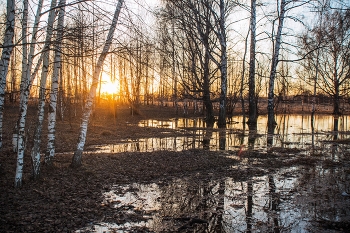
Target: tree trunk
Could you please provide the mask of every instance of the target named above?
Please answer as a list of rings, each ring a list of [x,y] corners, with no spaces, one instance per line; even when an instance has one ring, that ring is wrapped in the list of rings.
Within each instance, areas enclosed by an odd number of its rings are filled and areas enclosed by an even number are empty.
[[[334,87],[333,104],[333,115],[341,115],[340,106],[340,90],[339,86],[340,86],[337,67],[338,67],[336,56],[334,56],[334,65],[333,82]]]
[[[221,59],[220,64],[221,78],[221,82],[220,105],[219,109],[218,126],[220,128],[225,128],[226,126],[226,109],[227,87],[227,43],[225,21],[225,5],[224,0],[220,0],[220,19],[219,26],[220,30],[219,37],[221,48]]]
[[[206,51],[204,60],[205,60],[204,64],[203,87],[203,104],[205,105],[206,111],[206,126],[209,127],[213,127],[214,125],[215,118],[214,117],[213,106],[210,95],[210,91],[209,74],[209,56],[208,51]],[[208,50],[207,47],[206,50]]]
[[[23,120],[22,117],[22,112],[24,117],[25,117],[27,108],[23,104],[24,98],[25,88],[27,85],[26,79],[27,67],[28,52],[27,49],[27,40],[28,8],[28,0],[23,0],[22,27],[22,70],[20,88],[20,111],[19,118],[15,125],[12,140],[14,148],[13,149],[14,152],[18,152],[18,148],[20,144],[19,140],[23,140],[24,134],[24,125],[22,128],[20,125],[20,121]],[[23,105],[25,109],[21,110]]]
[[[201,39],[202,39],[205,51],[204,57],[203,70],[203,98],[204,104],[206,108],[206,126],[210,128],[214,126],[215,119],[214,116],[213,105],[211,100],[210,89],[210,51],[209,36],[210,32],[209,28],[211,27],[208,16],[205,21],[205,26],[206,28],[204,34],[203,32],[199,32],[200,35],[201,33]],[[197,21],[198,27],[201,27],[201,25]]]
[[[59,77],[61,66],[61,50],[63,38],[63,32],[65,12],[65,8],[66,0],[60,0],[58,6],[62,6],[59,9],[58,17],[57,32],[57,36],[55,46],[54,64],[52,77],[51,81],[50,100],[48,114],[48,139],[47,148],[45,156],[45,164],[52,165],[53,160],[55,153],[55,135],[56,127],[57,107],[58,85]]]
[[[240,94],[241,104],[242,108],[243,122],[243,127],[245,127],[245,123],[246,117],[245,108],[244,93],[243,95],[244,89],[245,71],[246,58],[247,50],[247,45],[249,33],[249,29],[246,37],[245,40],[245,42],[244,53],[242,61],[242,72],[241,77]]]
[[[249,115],[248,124],[253,126],[257,124],[257,105],[256,101],[255,84],[255,70],[256,38],[256,0],[251,0],[251,15],[250,30],[251,36],[250,51],[249,82]]]
[[[85,144],[88,125],[89,118],[91,113],[92,109],[93,102],[96,94],[96,89],[98,85],[101,71],[103,64],[108,52],[112,42],[114,31],[115,31],[119,15],[124,0],[119,0],[115,12],[114,16],[107,38],[102,52],[97,62],[94,73],[89,95],[85,105],[81,124],[80,129],[79,142],[78,140],[77,148],[73,156],[71,165],[73,167],[77,167],[81,166],[82,162],[82,154]]]
[[[0,63],[0,149],[2,148],[2,144],[3,138],[2,140],[3,122],[3,114],[5,98],[6,80],[10,60],[14,45],[13,44],[14,33],[15,27],[15,1],[13,0],[7,0],[6,27],[3,40],[3,46],[1,58]]]
[[[276,38],[272,60],[269,81],[268,103],[267,109],[268,111],[268,132],[269,134],[273,134],[274,128],[276,124],[274,117],[274,83],[276,75],[276,71],[279,60],[279,53],[281,42],[282,32],[284,20],[284,16],[286,11],[286,0],[281,0],[280,13],[279,17],[279,21]]]
[[[23,160],[25,148],[25,129],[27,113],[28,101],[30,92],[31,84],[31,71],[33,62],[36,43],[36,38],[39,25],[43,0],[39,0],[32,33],[31,43],[30,46],[29,57],[27,53],[27,28],[28,6],[28,1],[26,0],[24,1],[23,20],[23,27],[22,31],[23,43],[23,52],[22,73],[21,88],[20,111],[20,116],[18,122],[18,139],[17,146],[18,144],[17,153],[17,163],[15,181],[15,187],[20,187],[22,184],[23,164],[24,164]]]
[[[22,49],[23,47],[22,54],[22,73],[20,91],[21,91],[20,96],[20,111],[19,118],[17,124],[17,140],[15,144],[16,145],[17,159],[15,179],[15,187],[22,187],[23,164],[24,152],[25,147],[24,143],[25,131],[25,122],[27,111],[27,105],[23,104],[26,98],[25,94],[25,90],[30,87],[29,85],[26,74],[27,70],[27,58],[28,60],[27,51],[27,32],[28,10],[28,0],[23,0],[23,7],[22,30]]]
[[[333,97],[333,115],[341,115],[340,104],[340,102],[339,93],[336,93]]]
[[[48,19],[47,33],[43,53],[43,65],[42,69],[40,82],[39,99],[37,116],[37,120],[35,128],[34,142],[33,147],[31,151],[32,165],[32,175],[35,180],[40,174],[40,153],[41,141],[43,122],[44,118],[45,96],[47,76],[49,68],[49,55],[50,45],[53,29],[53,25],[55,17],[55,11],[51,10],[49,14]],[[57,0],[52,0],[50,9],[53,9],[57,4]]]

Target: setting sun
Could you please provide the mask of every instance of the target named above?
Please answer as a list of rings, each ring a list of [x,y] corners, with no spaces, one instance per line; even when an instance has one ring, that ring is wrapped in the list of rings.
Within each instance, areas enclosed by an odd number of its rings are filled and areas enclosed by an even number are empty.
[[[101,88],[101,94],[115,94],[119,92],[119,86],[116,80],[112,82],[110,77],[106,72],[102,73]]]

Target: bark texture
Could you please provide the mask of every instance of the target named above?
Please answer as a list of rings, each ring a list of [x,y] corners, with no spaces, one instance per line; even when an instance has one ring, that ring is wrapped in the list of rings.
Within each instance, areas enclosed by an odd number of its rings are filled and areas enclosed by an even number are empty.
[[[31,151],[32,165],[33,170],[32,171],[33,178],[36,179],[40,174],[40,161],[41,157],[40,154],[41,140],[43,124],[44,116],[45,96],[46,84],[49,66],[49,55],[50,45],[53,29],[53,25],[55,17],[55,11],[50,11],[48,18],[48,22],[47,31],[43,53],[43,63],[40,82],[39,97],[38,109],[37,116],[37,120],[35,128],[35,133],[34,138],[33,147]],[[57,4],[57,0],[52,0],[50,9],[53,9]]]
[[[29,93],[29,80],[27,79],[28,63],[27,38],[28,4],[28,0],[24,0],[23,3],[22,31],[22,73],[20,91],[21,91],[20,98],[20,109],[19,118],[17,124],[18,130],[16,147],[17,155],[17,159],[15,179],[15,187],[21,187],[22,185],[23,168],[24,162],[25,138],[25,125],[27,113],[27,105]]]
[[[281,0],[280,10],[278,20],[278,27],[275,42],[273,54],[269,79],[268,103],[267,109],[268,111],[268,130],[269,134],[273,134],[274,129],[276,122],[274,116],[274,86],[276,75],[276,71],[279,60],[279,52],[281,44],[282,32],[286,10],[286,0]]]
[[[224,0],[220,0],[220,10],[219,31],[219,37],[221,48],[221,59],[220,63],[221,63],[220,69],[221,73],[221,84],[220,103],[218,125],[219,128],[225,128],[226,126],[226,113],[227,81],[227,39],[226,35],[225,16],[226,9],[225,8],[225,2]]]
[[[65,12],[65,8],[66,0],[60,0],[59,4],[60,8],[59,9],[57,29],[57,37],[55,46],[54,65],[53,72],[51,80],[50,99],[48,114],[48,139],[47,148],[45,156],[45,164],[51,165],[55,154],[55,139],[56,125],[57,107],[57,103],[58,87],[59,77],[61,66],[61,51],[63,36],[63,32]]]
[[[0,63],[0,149],[2,148],[2,144],[3,118],[4,105],[5,97],[6,81],[10,60],[14,45],[13,43],[15,24],[15,0],[7,0],[6,24],[6,28],[4,34],[3,42],[3,46]]]
[[[251,125],[256,125],[257,123],[257,105],[256,101],[255,84],[255,65],[256,43],[256,0],[251,0],[251,14],[250,31],[251,35],[250,46],[250,52],[249,73],[249,115],[248,124]]]
[[[98,60],[94,70],[93,80],[90,89],[89,95],[86,102],[84,109],[82,120],[80,128],[80,133],[78,141],[76,150],[73,156],[71,166],[74,167],[78,167],[82,165],[82,153],[84,149],[86,138],[88,126],[88,122],[92,111],[92,106],[96,95],[96,91],[99,81],[100,75],[103,65],[105,59],[112,43],[113,37],[116,27],[121,9],[123,4],[123,0],[119,0],[117,5],[111,26],[104,46],[101,54]]]

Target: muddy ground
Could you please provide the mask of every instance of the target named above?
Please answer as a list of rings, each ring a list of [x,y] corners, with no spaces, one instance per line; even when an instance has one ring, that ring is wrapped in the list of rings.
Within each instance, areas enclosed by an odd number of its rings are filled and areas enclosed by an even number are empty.
[[[134,183],[166,182],[171,179],[184,177],[196,179],[216,179],[229,176],[239,180],[245,180],[254,175],[260,175],[275,169],[292,165],[314,166],[320,162],[316,156],[288,158],[284,159],[279,155],[287,151],[280,151],[276,148],[262,155],[258,153],[245,153],[237,159],[236,152],[231,152],[234,158],[229,158],[226,153],[198,149],[179,152],[167,151],[160,151],[144,153],[97,154],[92,151],[86,151],[83,157],[83,166],[75,170],[69,167],[79,134],[80,113],[78,109],[75,118],[73,109],[70,116],[58,121],[57,126],[56,155],[53,167],[42,166],[41,176],[40,180],[32,181],[30,175],[31,163],[28,150],[25,156],[25,163],[23,187],[18,189],[13,188],[15,172],[16,154],[11,151],[11,137],[18,110],[17,106],[6,106],[5,112],[4,135],[4,146],[0,154],[0,232],[73,232],[101,219],[108,220],[118,223],[128,222],[132,218],[142,218],[142,214],[130,216],[114,211],[112,207],[103,203],[102,193],[110,190],[113,185],[122,185]],[[175,109],[168,107],[150,106],[141,108],[138,115],[131,116],[128,107],[120,107],[116,113],[116,118],[110,107],[103,106],[96,109],[90,122],[86,146],[113,143],[127,139],[137,138],[154,137],[165,131],[175,134],[180,133],[171,129],[140,127],[136,124],[143,119],[166,119],[174,117]],[[236,170],[231,167],[237,165],[246,156],[265,157],[257,167]],[[30,107],[27,121],[30,129],[27,135],[27,150],[31,147],[31,137],[34,124],[35,107]],[[349,222],[344,222],[339,226],[335,226],[336,230],[348,232]],[[131,232],[147,232],[147,229],[135,229]],[[44,130],[43,145],[43,154],[46,143]],[[326,161],[331,166],[340,165],[331,161]],[[185,232],[191,232],[188,228]]]

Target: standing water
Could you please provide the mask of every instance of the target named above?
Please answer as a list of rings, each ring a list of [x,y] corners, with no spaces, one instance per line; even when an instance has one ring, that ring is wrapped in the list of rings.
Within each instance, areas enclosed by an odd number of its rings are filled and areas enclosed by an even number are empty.
[[[253,175],[238,179],[234,177],[198,179],[194,177],[178,178],[145,184],[137,183],[123,186],[117,185],[110,191],[104,192],[102,205],[112,205],[116,214],[126,216],[125,221],[112,221],[95,223],[76,232],[223,232],[350,232],[350,153],[348,116],[336,117],[322,115],[314,118],[314,127],[311,127],[311,117],[304,115],[281,115],[276,117],[277,125],[273,137],[272,145],[268,145],[267,124],[266,116],[259,117],[257,130],[251,130],[242,123],[242,117],[232,117],[226,130],[216,129],[206,129],[202,119],[173,119],[166,121],[148,120],[139,122],[139,127],[164,127],[182,132],[184,136],[163,135],[157,138],[145,138],[118,144],[102,146],[95,149],[101,152],[116,153],[137,151],[144,152],[156,150],[169,150],[178,151],[192,149],[207,149],[217,151],[226,156],[234,155],[240,145],[245,145],[248,153],[234,169],[241,173],[258,168],[264,171],[264,175]],[[297,165],[293,164],[279,168],[260,167],[255,155],[261,154],[260,161],[272,153],[291,159],[300,158],[316,158],[320,162],[310,166]]]
[[[243,118],[240,116],[236,116],[229,119],[226,130],[205,128],[205,121],[201,118],[181,118],[166,120],[144,120],[138,123],[139,127],[155,127],[172,129],[182,133],[184,136],[173,136],[169,133],[157,137],[149,138],[141,138],[115,144],[95,146],[88,149],[103,153],[136,152],[147,152],[159,150],[179,151],[191,149],[206,148],[212,150],[223,150],[230,151],[235,150],[242,145],[250,145],[253,149],[266,150],[267,144],[267,116],[260,116],[258,119],[257,130],[249,130],[247,125],[242,124]],[[324,142],[336,139],[345,139],[350,137],[350,133],[349,116],[342,116],[338,118],[327,115],[321,115],[315,116],[314,122],[314,129],[312,132],[311,121],[311,116],[307,115],[278,115],[276,118],[277,125],[274,133],[272,146],[277,147],[281,147],[305,149],[312,146],[321,147],[325,144]]]

